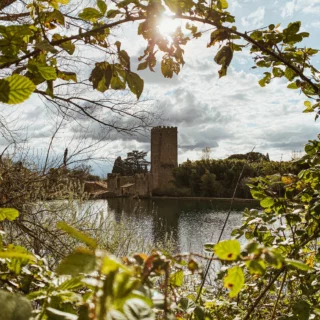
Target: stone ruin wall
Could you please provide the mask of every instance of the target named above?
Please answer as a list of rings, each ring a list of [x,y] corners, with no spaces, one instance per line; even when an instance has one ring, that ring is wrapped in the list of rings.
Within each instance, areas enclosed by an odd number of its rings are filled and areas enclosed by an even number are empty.
[[[136,174],[133,176],[121,176],[118,174],[108,174],[108,191],[112,192],[116,195],[121,195],[121,186],[122,186],[128,183],[134,183],[135,186],[130,187],[130,193],[136,196],[144,197],[148,197],[152,195],[152,191],[156,189],[166,189],[172,186],[171,182],[173,179],[172,170],[178,166],[178,147],[177,136],[178,134],[177,127],[167,127],[161,126],[152,128],[151,133],[151,173],[146,173]]]
[[[109,174],[108,177],[108,191],[115,193],[117,195],[121,195],[121,186],[122,186],[129,183],[134,183],[135,185],[130,190],[134,189],[133,195],[135,195],[145,197],[151,196],[152,190],[152,175],[149,173],[143,173],[141,174],[136,174],[133,176],[121,176],[118,174]]]
[[[128,183],[134,183],[134,176],[121,176],[118,174],[108,174],[108,191],[115,193],[116,195],[120,195],[121,193],[120,187]]]
[[[178,166],[178,147],[177,136],[178,134],[177,127],[169,127],[162,126],[152,128],[151,133],[151,173],[153,177],[153,189],[167,189],[172,185],[171,182],[173,179],[172,170]]]
[[[143,173],[141,174],[136,174],[135,177],[135,187],[136,195],[148,197],[152,195],[153,185],[152,173]]]

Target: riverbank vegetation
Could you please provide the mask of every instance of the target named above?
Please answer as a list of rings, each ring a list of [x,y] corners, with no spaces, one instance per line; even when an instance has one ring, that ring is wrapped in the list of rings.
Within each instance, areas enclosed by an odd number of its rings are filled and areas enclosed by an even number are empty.
[[[28,180],[15,179],[2,189],[7,193],[0,209],[1,232],[0,243],[0,302],[1,318],[6,320],[45,319],[85,320],[192,319],[196,320],[217,319],[235,320],[262,319],[296,320],[320,318],[320,259],[318,238],[320,234],[320,141],[314,140],[306,143],[305,154],[299,161],[302,166],[298,174],[257,176],[249,186],[252,196],[260,201],[261,210],[245,210],[241,226],[232,232],[233,239],[221,241],[222,229],[218,243],[206,243],[203,253],[184,253],[173,255],[164,251],[156,251],[116,257],[110,253],[112,249],[98,237],[105,232],[105,225],[100,230],[85,217],[78,216],[68,207],[66,211],[50,209],[36,197],[46,190],[31,173],[21,168]],[[100,91],[129,89],[139,99],[143,90],[143,81],[138,74],[131,70],[130,58],[113,32],[115,27],[135,20],[139,23],[138,34],[146,40],[147,46],[140,59],[139,70],[149,68],[152,72],[157,62],[157,55],[161,55],[161,71],[167,79],[178,73],[184,63],[183,48],[187,42],[202,35],[196,23],[203,23],[214,29],[210,34],[208,46],[220,45],[214,60],[220,67],[219,77],[225,76],[234,54],[243,50],[249,50],[257,68],[268,68],[259,82],[262,88],[276,78],[288,79],[288,89],[299,90],[308,97],[304,112],[315,112],[315,118],[319,117],[319,72],[310,61],[319,51],[298,44],[310,34],[300,31],[301,22],[294,22],[283,28],[273,24],[265,28],[241,33],[234,24],[236,19],[227,11],[227,0],[199,1],[186,0],[144,1],[128,0],[108,3],[98,0],[94,7],[70,6],[66,0],[32,1],[7,0],[0,3],[1,36],[0,57],[0,102],[14,104],[27,100],[33,92],[52,103],[64,114],[68,110],[94,119],[104,125],[122,132],[138,130],[148,118],[148,112],[101,96],[89,100],[84,93],[91,87]],[[178,28],[169,42],[158,30],[159,21],[167,8],[179,19],[188,21],[185,29]],[[223,181],[213,172],[205,171],[203,162],[194,164],[200,172],[200,192],[207,192],[213,181]],[[82,45],[105,52],[105,61],[89,61],[80,54]],[[96,107],[106,109],[120,117],[101,119],[90,111]],[[89,71],[91,76],[76,74],[79,64]],[[221,268],[210,273],[210,266],[214,263],[220,264]],[[119,118],[126,115],[132,120],[123,125]],[[0,186],[6,181],[5,173],[1,171]],[[210,284],[208,275],[214,279]],[[184,35],[186,29],[191,36]]]
[[[268,161],[260,157],[254,161],[244,155],[235,155],[238,157],[233,157],[221,160],[210,159],[193,161],[189,160],[181,164],[173,170],[173,177],[172,186],[165,190],[156,190],[155,195],[178,196],[182,196],[232,198],[235,188],[236,190],[235,197],[240,198],[252,198],[248,184],[251,178],[261,177],[265,177],[269,175],[278,175],[280,180],[283,175],[297,174],[302,167],[298,162],[292,161]],[[279,191],[283,194],[283,188]]]

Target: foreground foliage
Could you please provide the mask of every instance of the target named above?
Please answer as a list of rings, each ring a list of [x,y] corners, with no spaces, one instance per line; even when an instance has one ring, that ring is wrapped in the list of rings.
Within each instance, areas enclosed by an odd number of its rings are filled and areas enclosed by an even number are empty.
[[[296,175],[274,175],[258,178],[250,185],[252,196],[260,201],[263,210],[248,210],[244,212],[242,225],[231,233],[236,239],[222,241],[216,244],[208,243],[204,248],[208,254],[180,254],[173,256],[167,253],[155,251],[149,255],[137,254],[132,257],[124,257],[122,262],[113,256],[98,248],[96,240],[61,221],[56,227],[84,245],[62,259],[54,269],[49,268],[46,260],[28,251],[23,247],[1,241],[0,264],[1,310],[5,310],[6,319],[26,319],[30,317],[38,319],[191,319],[245,319],[279,319],[286,320],[314,319],[320,316],[319,297],[320,282],[318,242],[320,231],[319,211],[320,207],[319,185],[320,181],[320,140],[308,142],[305,148],[306,155],[299,161],[307,167]],[[199,291],[200,281],[203,277],[201,262],[212,261],[223,264],[218,272],[211,271],[215,279],[213,284],[206,283],[203,290]],[[1,208],[1,221],[8,220],[14,223],[19,214],[17,210]],[[282,197],[274,190],[274,186],[284,186],[285,192]]]

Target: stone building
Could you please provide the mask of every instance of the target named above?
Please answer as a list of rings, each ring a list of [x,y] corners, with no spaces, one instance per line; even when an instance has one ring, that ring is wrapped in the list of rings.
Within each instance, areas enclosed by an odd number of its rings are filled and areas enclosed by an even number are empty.
[[[172,173],[173,168],[178,167],[178,155],[177,132],[177,127],[154,127],[151,131],[151,172],[153,179],[153,189],[165,189],[170,186],[170,182],[173,178]]]
[[[147,197],[151,196],[154,190],[161,190],[169,188],[172,184],[173,177],[172,172],[173,168],[178,167],[178,154],[177,127],[170,127],[161,126],[152,128],[151,133],[151,168],[150,173],[146,173],[136,174],[132,176],[122,176],[118,174],[108,174],[108,191],[113,193],[117,196],[130,195],[141,197]]]

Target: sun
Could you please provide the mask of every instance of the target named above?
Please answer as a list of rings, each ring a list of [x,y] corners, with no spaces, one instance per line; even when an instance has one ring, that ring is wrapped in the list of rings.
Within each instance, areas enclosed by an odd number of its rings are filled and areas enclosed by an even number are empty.
[[[161,20],[158,26],[158,29],[161,34],[169,40],[172,40],[171,36],[179,26],[181,26],[181,22],[173,17],[165,15]]]

